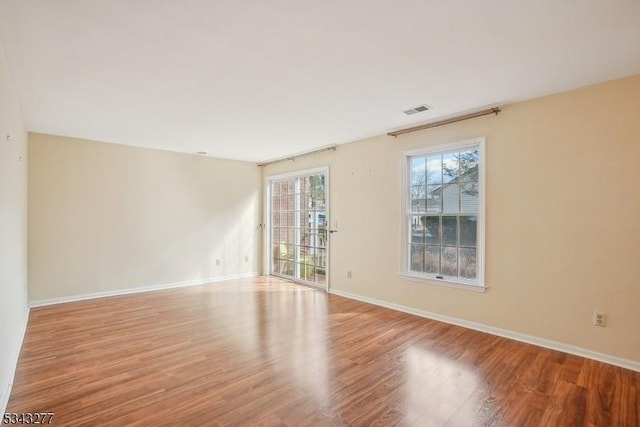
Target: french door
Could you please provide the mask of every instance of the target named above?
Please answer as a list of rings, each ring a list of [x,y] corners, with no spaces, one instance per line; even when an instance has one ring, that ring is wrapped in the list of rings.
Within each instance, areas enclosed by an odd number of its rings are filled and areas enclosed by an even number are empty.
[[[275,176],[267,179],[268,229],[268,241],[270,274],[324,288],[328,287],[328,174],[326,169],[302,172],[295,175]]]

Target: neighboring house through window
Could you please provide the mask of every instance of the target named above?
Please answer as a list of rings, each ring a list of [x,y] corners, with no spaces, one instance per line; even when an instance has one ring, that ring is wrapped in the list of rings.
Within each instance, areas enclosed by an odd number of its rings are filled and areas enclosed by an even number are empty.
[[[484,289],[484,137],[448,145],[422,149],[404,153],[404,160],[406,167],[406,184],[403,229],[403,273],[411,277],[434,280],[440,283],[474,287]]]

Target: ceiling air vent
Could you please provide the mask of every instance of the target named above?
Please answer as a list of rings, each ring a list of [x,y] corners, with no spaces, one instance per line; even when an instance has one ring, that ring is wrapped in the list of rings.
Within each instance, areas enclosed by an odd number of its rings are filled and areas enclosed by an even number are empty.
[[[403,111],[405,115],[411,115],[422,112],[427,111],[432,109],[431,107],[425,104]]]

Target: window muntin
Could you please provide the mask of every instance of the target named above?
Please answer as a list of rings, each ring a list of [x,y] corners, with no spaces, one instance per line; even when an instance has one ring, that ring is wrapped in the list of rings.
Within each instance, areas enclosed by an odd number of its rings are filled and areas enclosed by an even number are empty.
[[[482,269],[483,245],[483,214],[482,210],[483,172],[483,140],[477,140],[446,147],[409,153],[406,157],[407,167],[407,201],[405,211],[405,253],[404,270],[408,275],[468,285],[483,286]]]

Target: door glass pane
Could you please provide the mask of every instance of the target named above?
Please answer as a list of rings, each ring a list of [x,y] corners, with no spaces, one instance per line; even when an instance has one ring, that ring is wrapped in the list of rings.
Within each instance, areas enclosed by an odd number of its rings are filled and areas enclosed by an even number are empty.
[[[326,268],[326,249],[318,248],[320,249],[317,249],[314,255],[314,265],[322,269]]]
[[[311,176],[309,181],[310,185],[309,191],[311,196],[311,206],[320,209],[325,209],[325,179],[324,175],[314,175],[316,176]]]
[[[311,206],[311,196],[307,193],[301,193],[300,200],[300,210],[304,211],[308,211]]]

